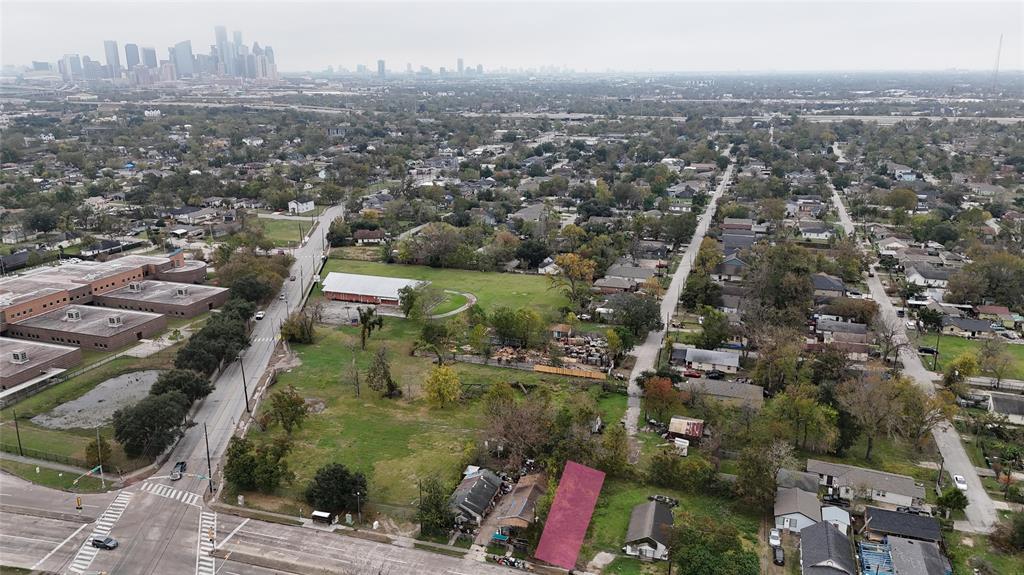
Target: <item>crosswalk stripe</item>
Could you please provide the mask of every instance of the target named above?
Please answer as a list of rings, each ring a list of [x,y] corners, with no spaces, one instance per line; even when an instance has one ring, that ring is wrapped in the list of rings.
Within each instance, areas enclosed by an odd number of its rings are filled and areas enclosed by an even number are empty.
[[[156,484],[145,482],[139,487],[144,491],[162,497],[182,502],[189,505],[197,505],[200,498],[197,494],[187,491],[173,488],[169,486],[161,484]]]
[[[128,505],[132,496],[130,492],[122,492],[115,499],[104,511],[97,520],[96,525],[92,533],[79,549],[71,563],[70,570],[76,573],[83,573],[91,564],[99,550],[91,546],[91,539],[107,536],[113,526],[121,516]]]

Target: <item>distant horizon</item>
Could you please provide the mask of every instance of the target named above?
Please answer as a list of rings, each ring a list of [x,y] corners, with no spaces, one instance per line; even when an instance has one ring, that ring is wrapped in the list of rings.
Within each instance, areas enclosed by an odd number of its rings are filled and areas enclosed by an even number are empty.
[[[273,47],[280,73],[320,73],[328,67],[353,69],[361,63],[375,72],[378,58],[387,61],[392,74],[405,74],[406,66],[455,69],[459,57],[468,69],[482,64],[485,72],[501,69],[571,69],[580,74],[623,73],[839,73],[973,71],[993,71],[1001,35],[1000,73],[1024,70],[1024,3],[951,1],[874,3],[851,0],[824,0],[815,3],[766,1],[685,2],[391,2],[311,2],[280,0],[273,2],[171,2],[11,1],[0,4],[2,19],[2,64],[20,66],[36,61],[56,62],[65,54],[88,55],[105,63],[103,41],[116,40],[122,59],[125,43],[156,47],[158,60],[167,58],[167,47],[189,39],[196,54],[205,53],[214,42],[215,25],[242,32],[242,43]]]

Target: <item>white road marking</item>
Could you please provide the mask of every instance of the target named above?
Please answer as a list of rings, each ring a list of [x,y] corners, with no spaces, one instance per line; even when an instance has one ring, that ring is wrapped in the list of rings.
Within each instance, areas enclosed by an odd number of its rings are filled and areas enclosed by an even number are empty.
[[[216,547],[218,549],[222,548],[242,527],[248,523],[250,519],[246,518],[233,530],[229,533],[227,537],[222,540]]]
[[[147,481],[140,486],[141,490],[151,494],[185,503],[189,505],[199,506],[197,502],[201,499],[197,494],[183,490],[176,489],[163,484],[151,483]]]
[[[133,492],[121,492],[107,508],[98,520],[97,525],[90,536],[86,540],[73,559],[69,570],[76,573],[83,573],[88,569],[99,550],[91,545],[92,539],[105,537],[109,535],[110,529],[117,521],[123,513],[132,497]]]
[[[216,575],[215,559],[210,554],[215,547],[216,527],[216,513],[201,512],[200,516],[199,531],[197,546],[196,575]],[[213,539],[209,536],[213,534]]]
[[[31,568],[32,571],[36,570],[56,552],[72,539],[78,535],[88,524],[83,524],[73,533],[55,547],[35,564]]]

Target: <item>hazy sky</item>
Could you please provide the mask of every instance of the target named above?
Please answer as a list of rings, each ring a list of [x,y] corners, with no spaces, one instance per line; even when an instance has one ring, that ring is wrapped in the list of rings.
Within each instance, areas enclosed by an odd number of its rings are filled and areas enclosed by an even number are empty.
[[[374,68],[377,58],[385,58],[389,70],[403,71],[407,64],[454,68],[459,56],[470,66],[525,68],[552,65],[584,70],[689,71],[919,70],[966,69],[991,70],[995,62],[1000,34],[1004,35],[1000,68],[1006,70],[1022,68],[1024,2],[860,2],[821,0],[814,2],[747,1],[685,2],[582,2],[344,2],[274,1],[169,2],[145,0],[113,2],[33,0],[29,2],[2,0],[0,7],[2,64],[27,64],[34,59],[54,62],[67,52],[103,59],[103,40],[118,40],[124,62],[123,44],[155,45],[159,59],[167,59],[167,47],[188,38],[195,52],[208,52],[217,23],[243,32],[243,42],[273,46],[280,71],[319,70],[329,65],[354,69],[358,63]]]

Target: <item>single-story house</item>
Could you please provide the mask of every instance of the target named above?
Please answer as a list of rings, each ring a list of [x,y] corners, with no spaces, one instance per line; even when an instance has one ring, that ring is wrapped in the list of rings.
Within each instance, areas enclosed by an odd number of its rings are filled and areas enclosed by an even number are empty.
[[[801,237],[809,240],[826,241],[830,239],[834,234],[833,229],[822,222],[812,221],[801,221],[798,225]]]
[[[834,340],[833,335],[842,333],[847,334],[867,335],[867,325],[855,322],[844,322],[820,319],[816,321],[815,332],[821,335],[825,343],[832,343]]]
[[[494,472],[487,469],[476,469],[466,474],[451,496],[449,506],[459,524],[468,523],[479,525],[490,510],[501,488],[502,481]]]
[[[738,353],[728,351],[706,350],[686,347],[681,344],[673,344],[671,363],[703,371],[718,370],[729,373],[736,373],[739,368],[740,357]]]
[[[733,254],[726,258],[712,270],[711,277],[715,282],[735,282],[742,281],[744,272],[748,265],[740,259],[737,255]]]
[[[867,536],[876,540],[884,537],[897,536],[922,541],[940,542],[942,538],[939,521],[935,518],[916,514],[904,513],[870,506],[865,508],[864,516],[865,522],[864,531]]]
[[[310,198],[297,198],[288,202],[288,213],[299,214],[310,212],[315,209],[314,201]]]
[[[803,529],[821,521],[821,504],[815,492],[808,492],[796,487],[785,488],[780,486],[777,490],[774,507],[775,527],[795,533],[800,533]]]
[[[856,498],[883,502],[899,506],[911,506],[918,505],[925,500],[926,495],[924,486],[916,482],[912,477],[841,464],[809,459],[807,463],[807,471],[819,475],[819,484],[828,487],[830,493],[845,499],[852,499]]]
[[[623,551],[626,555],[639,558],[643,560],[668,560],[668,544],[671,536],[673,521],[672,509],[667,505],[656,501],[650,501],[636,506],[632,510]]]
[[[682,392],[692,395],[699,395],[719,401],[730,406],[743,407],[758,410],[763,406],[764,400],[763,388],[759,386],[735,381],[717,380],[702,378],[691,378],[677,386]]]
[[[829,505],[821,507],[821,513],[822,521],[829,522],[839,529],[845,535],[849,535],[851,531],[852,520],[849,512],[840,507]]]
[[[725,256],[733,255],[740,251],[749,249],[755,243],[756,239],[753,231],[747,232],[735,230],[726,230],[721,237],[723,248],[723,252]]]
[[[617,278],[631,280],[635,282],[641,283],[656,275],[658,270],[636,266],[620,264],[611,265],[604,276],[608,278]]]
[[[574,569],[597,501],[605,478],[605,473],[571,461],[567,461],[538,544],[534,557],[540,560],[565,569]]]
[[[910,247],[910,242],[894,237],[890,236],[881,239],[876,242],[877,247],[881,251],[893,252],[905,249]]]
[[[894,571],[900,575],[949,575],[953,572],[949,561],[942,552],[937,543],[929,541],[923,541],[894,536],[889,536],[887,540],[890,558]]]
[[[354,232],[353,237],[357,245],[376,244],[381,244],[386,238],[386,232],[382,229],[371,230],[365,229],[359,229]]]
[[[746,218],[739,218],[725,217],[720,227],[724,230],[752,230],[754,223],[753,219]]]
[[[843,297],[846,293],[846,288],[844,283],[840,278],[823,273],[816,273],[812,275],[812,280],[815,296],[824,297]]]
[[[535,473],[521,477],[511,492],[503,497],[496,507],[493,513],[499,527],[517,529],[525,529],[536,520],[536,501],[546,492],[547,480],[543,473]]]
[[[979,319],[988,320],[991,322],[997,322],[1009,329],[1013,329],[1015,324],[1013,315],[1006,306],[990,305],[977,306],[975,310]]]
[[[629,279],[612,277],[600,278],[594,282],[594,291],[604,294],[620,293],[633,290],[636,285],[635,281]]]
[[[801,533],[800,549],[801,575],[858,575],[857,565],[849,538],[829,522],[822,521],[804,529]]]
[[[330,272],[322,283],[322,291],[327,299],[338,301],[343,301],[381,305],[398,305],[400,298],[400,290],[407,287],[416,287],[430,282],[419,280],[334,272]]]
[[[777,488],[798,488],[804,491],[816,494],[819,486],[819,479],[817,474],[782,468],[776,473],[776,484]]]
[[[994,333],[991,322],[987,320],[944,316],[942,319],[943,333],[966,338],[984,338],[991,337]]]
[[[698,441],[702,438],[704,425],[703,420],[682,416],[672,416],[669,424],[668,435],[673,438],[680,438],[694,441]]]
[[[913,265],[905,266],[905,274],[908,282],[915,285],[938,288],[946,288],[950,274],[949,270],[936,267],[924,264],[915,264]]]

